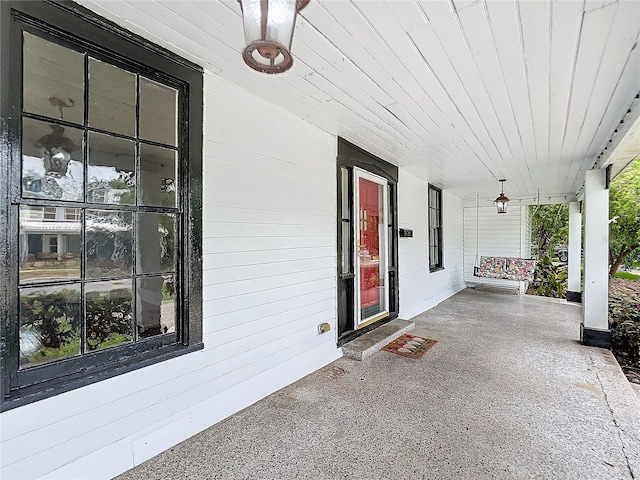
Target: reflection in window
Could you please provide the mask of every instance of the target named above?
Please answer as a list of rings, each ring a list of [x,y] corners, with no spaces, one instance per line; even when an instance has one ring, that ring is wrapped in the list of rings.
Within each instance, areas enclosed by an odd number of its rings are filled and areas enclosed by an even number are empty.
[[[137,217],[137,250],[136,255],[138,272],[146,274],[151,273],[170,272],[176,270],[175,241],[175,215],[169,214],[140,212]]]
[[[146,338],[166,333],[175,334],[175,285],[173,276],[158,276],[152,277],[139,278],[137,281],[137,331],[139,338]]]
[[[39,282],[80,278],[80,253],[81,223],[79,217],[73,221],[57,221],[53,223],[47,216],[56,219],[56,210],[62,207],[36,207],[22,205],[20,209],[19,232],[19,250],[20,262],[19,279],[21,284]]]
[[[143,205],[153,206],[176,207],[176,203],[177,187],[176,183],[177,175],[177,152],[170,149],[144,144],[140,144],[140,180],[139,203]]]
[[[83,135],[82,130],[70,127],[63,127],[59,125],[26,118],[23,121],[22,158],[22,192],[24,197],[78,201],[82,200],[83,184],[83,159],[82,155]]]
[[[20,289],[20,364],[21,368],[32,366],[55,360],[80,354],[80,285],[75,283],[70,285],[24,288]]]
[[[135,143],[130,140],[97,133],[90,132],[88,142],[88,174],[87,197],[88,202],[127,205],[135,204]]]
[[[84,54],[66,48],[28,33],[24,31],[23,68],[23,107],[24,111],[41,115],[56,119],[82,124],[84,116]]]
[[[85,288],[86,306],[86,347],[88,351],[104,349],[132,341],[132,279],[123,279],[114,281],[87,283]]]
[[[140,82],[140,136],[142,139],[149,140],[168,145],[177,146],[177,103],[178,93],[176,89],[163,85],[141,77]]]
[[[136,92],[136,75],[104,62],[91,58],[89,62],[89,126],[129,136],[135,136]]]
[[[56,215],[57,207],[45,207],[44,210],[44,219],[47,220],[54,220],[56,219]]]
[[[86,275],[91,278],[125,276],[130,276],[132,272],[132,216],[131,212],[87,210],[86,217]]]

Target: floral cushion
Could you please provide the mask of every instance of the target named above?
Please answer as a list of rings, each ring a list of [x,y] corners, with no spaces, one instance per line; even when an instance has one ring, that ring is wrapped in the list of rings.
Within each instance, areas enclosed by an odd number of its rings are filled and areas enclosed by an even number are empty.
[[[532,281],[534,276],[535,268],[535,260],[515,258],[493,257],[482,256],[480,260],[480,265],[475,276],[491,278],[497,278],[522,281]]]

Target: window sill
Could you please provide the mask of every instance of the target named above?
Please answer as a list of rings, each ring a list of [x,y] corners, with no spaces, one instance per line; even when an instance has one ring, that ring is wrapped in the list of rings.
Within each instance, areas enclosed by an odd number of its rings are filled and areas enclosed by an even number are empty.
[[[439,271],[444,270],[444,269],[443,265],[442,267],[430,267],[429,271],[432,273]]]

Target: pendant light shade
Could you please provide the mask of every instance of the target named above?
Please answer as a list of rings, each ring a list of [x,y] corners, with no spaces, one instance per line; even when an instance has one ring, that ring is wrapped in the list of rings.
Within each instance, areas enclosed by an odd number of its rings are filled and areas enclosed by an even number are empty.
[[[495,203],[495,204],[497,208],[497,212],[498,214],[502,214],[507,212],[507,204],[509,200],[509,198],[504,195],[504,185],[503,185],[506,180],[507,179],[502,179],[498,181],[502,182],[501,183],[501,191],[500,195],[496,198]]]
[[[287,71],[293,65],[293,59],[290,52],[297,13],[308,4],[309,0],[239,0],[242,9],[246,47],[243,52],[243,58],[246,64],[257,71],[273,74]]]

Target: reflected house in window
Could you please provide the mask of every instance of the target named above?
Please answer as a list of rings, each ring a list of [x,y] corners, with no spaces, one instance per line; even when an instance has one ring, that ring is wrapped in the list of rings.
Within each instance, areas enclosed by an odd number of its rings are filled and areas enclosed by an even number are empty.
[[[20,273],[21,281],[36,281],[62,277],[66,278],[69,273],[73,279],[79,275],[81,222],[79,209],[68,207],[45,207],[23,206],[20,211],[20,230],[19,234],[20,256]],[[63,272],[59,267],[64,267],[72,272]]]

